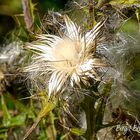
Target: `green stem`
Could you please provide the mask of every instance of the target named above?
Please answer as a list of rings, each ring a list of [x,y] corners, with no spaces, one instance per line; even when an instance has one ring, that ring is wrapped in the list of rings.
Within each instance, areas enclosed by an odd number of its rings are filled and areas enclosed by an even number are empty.
[[[96,97],[91,95],[87,96],[85,96],[85,98],[83,102],[83,108],[85,112],[86,116],[87,128],[85,136],[86,140],[93,140],[91,139],[92,137],[92,136],[96,134],[96,128],[95,119],[96,121],[95,117],[95,113],[94,115],[95,111],[94,106],[96,101]],[[94,140],[96,140],[96,139],[92,139]]]
[[[99,96],[95,96],[92,91],[89,96],[85,96],[85,98],[82,105],[86,115],[87,128],[85,136],[86,140],[97,140],[97,136],[96,135],[99,130],[103,128],[104,125],[103,124],[104,113],[106,105],[107,99],[111,90],[112,83],[113,82],[109,81],[105,84],[103,91],[103,94]],[[98,91],[97,86],[98,88],[97,84],[92,90],[93,90],[97,93]],[[95,106],[96,102],[97,104],[95,108]]]
[[[56,131],[54,122],[55,120],[54,114],[51,112],[50,113],[50,120],[52,133],[52,140],[55,140],[56,138]]]

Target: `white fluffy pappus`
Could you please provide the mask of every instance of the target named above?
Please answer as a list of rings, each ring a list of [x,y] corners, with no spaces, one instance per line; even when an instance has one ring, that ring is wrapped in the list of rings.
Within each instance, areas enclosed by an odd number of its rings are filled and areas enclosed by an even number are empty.
[[[98,36],[101,31],[101,29],[105,22],[101,22],[97,23],[95,27],[91,30],[85,34],[80,33],[80,27],[79,27],[74,23],[73,23],[69,17],[65,15],[64,18],[66,26],[64,35],[62,37],[54,35],[48,34],[37,35],[38,40],[31,43],[26,46],[30,49],[34,51],[37,55],[33,58],[34,62],[33,64],[27,67],[25,71],[28,72],[33,72],[38,74],[36,75],[42,75],[46,74],[49,78],[48,83],[49,96],[54,95],[60,92],[61,92],[67,88],[67,85],[71,85],[72,87],[76,84],[79,88],[81,84],[87,86],[89,85],[89,79],[100,80],[100,78],[97,73],[97,69],[105,66],[107,65],[102,62],[102,60],[93,56],[94,55],[93,50],[96,50],[95,42],[98,38]]]

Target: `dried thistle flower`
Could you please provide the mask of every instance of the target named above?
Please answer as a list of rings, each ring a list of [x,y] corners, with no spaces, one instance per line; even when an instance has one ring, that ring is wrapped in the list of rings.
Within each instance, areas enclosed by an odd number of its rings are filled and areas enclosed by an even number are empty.
[[[30,72],[34,72],[38,75],[43,75],[45,74],[49,76],[48,87],[49,93],[48,93],[50,97],[53,93],[55,95],[56,93],[61,92],[67,87],[66,85],[70,83],[72,87],[76,85],[80,87],[81,84],[87,86],[90,84],[88,79],[100,80],[100,78],[97,73],[97,68],[99,68],[105,66],[105,64],[98,58],[94,58],[93,54],[94,56],[93,50],[96,50],[95,41],[97,38],[101,30],[102,25],[103,26],[104,22],[100,22],[91,30],[84,35],[80,32],[80,27],[79,27],[69,19],[69,17],[65,15],[64,18],[66,25],[65,34],[61,37],[57,36],[48,34],[44,34],[40,35],[37,36],[38,40],[29,44],[28,47],[29,48],[35,51],[37,55],[34,59],[34,64],[26,68],[26,71]]]

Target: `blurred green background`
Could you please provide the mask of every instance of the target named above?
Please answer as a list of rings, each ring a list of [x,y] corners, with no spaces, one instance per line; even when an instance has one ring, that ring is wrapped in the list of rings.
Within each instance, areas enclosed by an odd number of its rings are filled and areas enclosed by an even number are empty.
[[[17,27],[19,18],[21,18],[23,17],[22,0],[0,0],[0,45],[5,40],[7,35],[10,34],[10,33],[13,29]],[[32,0],[32,1],[35,6],[35,12],[37,12],[41,15],[44,15],[47,11],[48,10],[52,10],[56,11],[63,10],[68,0]]]

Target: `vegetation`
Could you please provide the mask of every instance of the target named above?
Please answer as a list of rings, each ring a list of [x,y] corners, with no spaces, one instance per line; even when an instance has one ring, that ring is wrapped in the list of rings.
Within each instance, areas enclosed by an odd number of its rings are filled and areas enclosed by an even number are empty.
[[[7,140],[23,140],[27,139],[38,140],[84,140],[128,140],[130,139],[135,140],[140,139],[140,111],[139,103],[140,93],[140,64],[139,60],[140,56],[140,4],[139,0],[99,0],[65,1],[48,1],[42,0],[38,1],[32,0],[14,0],[12,1],[6,0],[0,3],[0,18],[2,19],[0,23],[0,41],[1,45],[0,56],[0,139]],[[55,54],[54,58],[58,61],[50,61],[49,56],[52,60],[53,53]],[[79,46],[77,54],[75,46]],[[64,61],[60,62],[59,60],[64,58]],[[75,38],[82,38],[80,41]],[[63,42],[59,43],[62,38]]]

